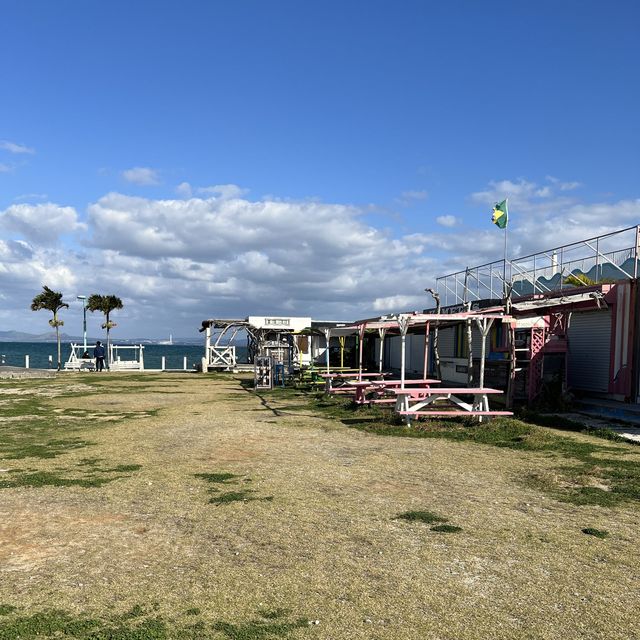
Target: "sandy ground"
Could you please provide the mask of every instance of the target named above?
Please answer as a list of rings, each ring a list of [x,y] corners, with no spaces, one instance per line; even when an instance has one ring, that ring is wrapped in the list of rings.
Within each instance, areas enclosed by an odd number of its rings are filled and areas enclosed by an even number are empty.
[[[275,399],[266,406],[234,380],[212,380],[200,375],[150,375],[150,383],[126,382],[126,376],[113,376],[98,394],[49,398],[59,408],[139,412],[140,416],[115,423],[87,421],[85,436],[96,444],[50,460],[28,461],[27,467],[52,470],[92,455],[114,464],[141,464],[141,469],[98,488],[65,487],[17,488],[0,490],[0,600],[28,612],[54,607],[79,614],[123,609],[155,602],[160,613],[176,621],[190,606],[200,609],[203,620],[246,621],[263,608],[279,608],[320,623],[290,633],[294,638],[341,639],[621,639],[640,638],[638,607],[640,592],[640,514],[635,506],[613,509],[567,505],[523,486],[517,479],[530,471],[550,468],[557,462],[545,456],[469,443],[375,436],[302,411],[274,412]],[[396,514],[422,508],[443,515],[464,531],[454,534],[433,533],[427,525],[395,519]],[[250,500],[219,505],[208,503],[212,486],[220,492],[250,490]],[[226,485],[209,485],[194,473],[237,473]],[[581,533],[587,525],[611,531],[605,541]],[[25,460],[0,461],[1,469],[25,468]],[[54,385],[75,384],[80,374],[71,374]]]

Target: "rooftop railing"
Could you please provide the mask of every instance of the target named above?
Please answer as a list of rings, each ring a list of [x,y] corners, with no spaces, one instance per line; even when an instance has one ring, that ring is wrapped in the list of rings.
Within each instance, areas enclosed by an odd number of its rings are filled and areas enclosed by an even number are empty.
[[[499,260],[476,266],[437,278],[436,287],[444,306],[458,305],[479,300],[503,298],[507,286],[511,286],[513,298],[536,294],[542,294],[582,285],[588,285],[630,278],[637,278],[639,274],[640,224],[610,233],[510,260]]]

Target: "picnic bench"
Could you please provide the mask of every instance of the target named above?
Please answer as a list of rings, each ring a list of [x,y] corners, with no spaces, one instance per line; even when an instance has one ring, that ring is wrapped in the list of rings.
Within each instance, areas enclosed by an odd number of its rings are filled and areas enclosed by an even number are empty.
[[[325,381],[325,393],[350,393],[354,390],[348,388],[347,383],[356,381],[354,379],[369,378],[382,378],[386,374],[377,372],[373,373],[354,371],[355,372],[350,372],[341,371],[341,372],[319,374]]]
[[[396,396],[395,411],[405,417],[406,424],[410,425],[413,418],[430,417],[475,416],[481,422],[484,417],[513,415],[512,411],[501,411],[489,409],[488,395],[501,395],[503,391],[490,388],[440,388],[426,388],[414,389],[394,389],[393,391]],[[448,401],[449,407],[436,407],[435,403],[444,400]],[[470,403],[459,396],[474,396]]]
[[[386,394],[396,389],[402,388],[403,382],[405,387],[417,386],[423,388],[427,388],[434,384],[440,384],[441,381],[436,379],[409,379],[404,381],[397,379],[391,379],[387,380],[376,380],[348,382],[348,386],[356,390],[354,400],[357,404],[392,404],[396,402],[395,396],[386,396]],[[376,397],[371,398],[367,397],[367,394],[372,394]]]

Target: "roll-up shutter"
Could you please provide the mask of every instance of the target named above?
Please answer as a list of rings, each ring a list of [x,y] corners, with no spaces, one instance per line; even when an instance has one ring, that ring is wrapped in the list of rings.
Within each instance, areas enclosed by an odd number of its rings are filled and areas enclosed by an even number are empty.
[[[438,337],[438,345],[440,358],[453,358],[455,355],[455,331],[454,327],[447,327],[439,330]]]
[[[572,313],[568,335],[569,341],[568,376],[568,383],[570,388],[589,391],[608,392],[609,388],[611,321],[611,309],[606,310]]]

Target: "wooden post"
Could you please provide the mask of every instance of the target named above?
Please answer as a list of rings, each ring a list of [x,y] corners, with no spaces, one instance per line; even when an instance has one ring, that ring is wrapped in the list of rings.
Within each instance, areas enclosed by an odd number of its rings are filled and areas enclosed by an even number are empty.
[[[366,328],[366,323],[361,324],[358,329],[359,345],[359,375],[358,380],[362,382],[362,374],[363,352],[363,344],[364,336]]]
[[[144,360],[143,351],[144,347],[141,343],[140,348],[140,354],[139,358],[140,366],[139,364],[140,370],[144,370]]]
[[[183,359],[183,368],[186,372],[187,368],[187,356],[184,356]]]
[[[472,343],[472,327],[471,320],[467,319],[465,322],[465,328],[467,347],[467,383],[470,388],[473,383],[473,366]],[[468,266],[465,270],[463,299],[465,311],[470,313],[471,309],[471,303],[468,299],[468,286],[469,270]]]
[[[329,354],[330,347],[331,327],[324,327],[323,331],[326,341],[326,372],[330,374],[330,352]]]
[[[467,378],[468,386],[471,387],[473,386],[473,363],[472,340],[472,324],[470,319],[465,321],[466,327],[467,357],[467,362],[468,374]]]
[[[206,360],[207,366],[205,367],[203,362],[203,373],[207,373],[210,360],[211,335],[211,328],[212,327],[208,326],[205,331],[205,352],[204,357]]]
[[[383,367],[384,345],[384,340],[386,331],[386,327],[380,327],[378,330],[380,338],[379,357],[379,372],[382,373]]]
[[[438,379],[442,379],[440,358],[439,356],[438,333],[439,323],[440,322],[436,321],[433,338],[434,358],[436,369],[436,375]],[[436,314],[440,315],[441,306],[440,299],[440,295],[432,289],[426,289],[433,297],[436,304]]]
[[[163,372],[166,368],[166,360],[165,356],[162,356],[161,359],[161,369]]]
[[[485,367],[486,349],[486,339],[491,329],[494,318],[486,318],[478,319],[477,317],[476,322],[477,326],[481,334],[482,339],[481,346],[481,355],[479,373],[479,387],[484,388]],[[488,406],[483,408],[488,411]]]
[[[430,323],[428,320],[425,325],[425,343],[424,347],[423,370],[423,379],[427,379],[428,375],[428,359],[429,343]]]
[[[398,324],[401,334],[401,389],[405,389],[405,372],[406,350],[406,336],[409,324],[409,317],[402,315],[398,315]]]
[[[29,369],[30,367],[30,357],[27,353],[27,355],[25,355],[25,369]]]
[[[338,341],[339,339],[340,349],[340,367],[344,369],[344,357],[345,343],[346,337],[344,336],[339,336]]]
[[[507,387],[507,393],[506,406],[508,410],[513,406],[513,402],[515,390],[516,357],[515,344],[515,324],[509,323],[508,329],[509,351],[509,373]]]

